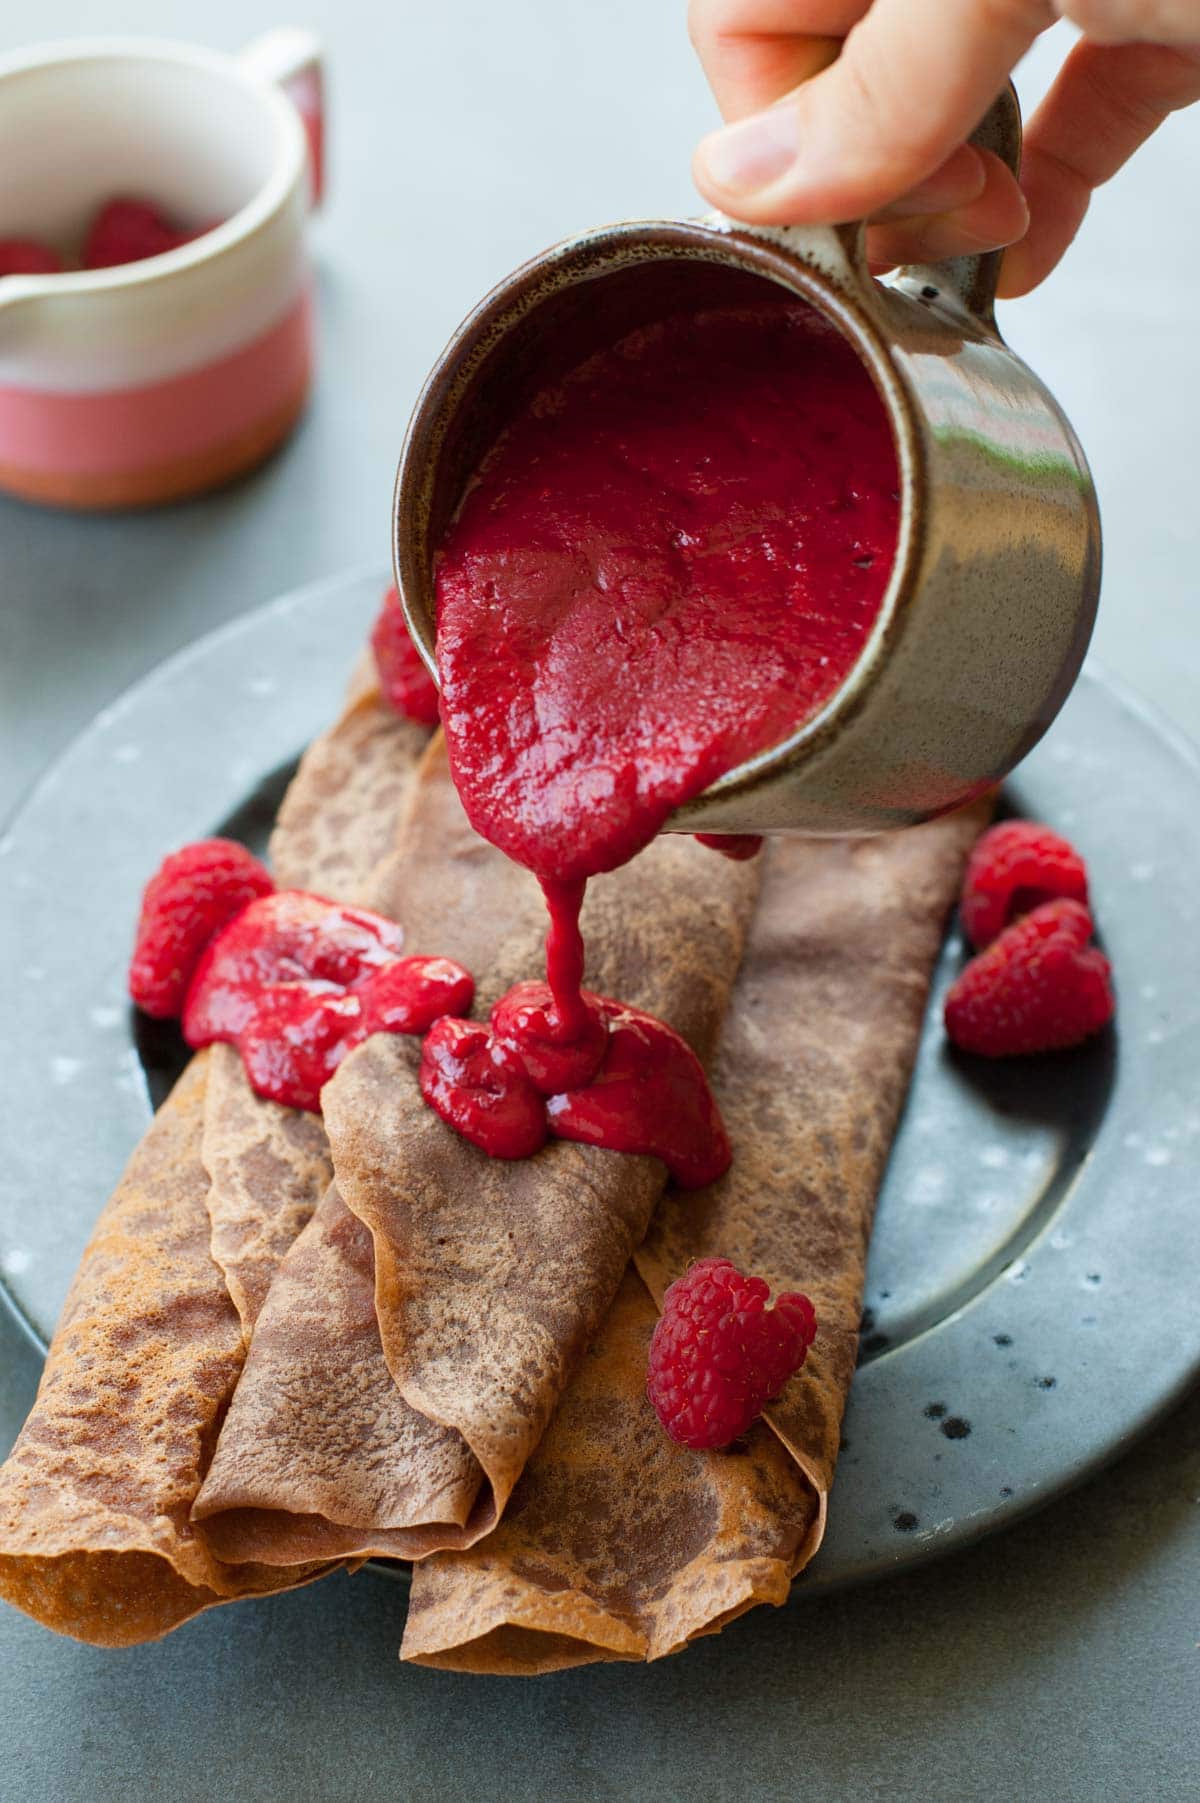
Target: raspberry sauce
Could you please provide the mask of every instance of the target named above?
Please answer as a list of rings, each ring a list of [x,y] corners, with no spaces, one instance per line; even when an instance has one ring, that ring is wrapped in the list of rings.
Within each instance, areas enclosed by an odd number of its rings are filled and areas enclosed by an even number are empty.
[[[400,957],[403,935],[399,927],[379,915],[297,891],[284,891],[253,901],[210,941],[191,982],[183,1012],[183,1036],[194,1049],[220,1040],[238,1045],[253,1088],[260,1096],[297,1108],[319,1112],[320,1091],[348,1052],[375,1031],[422,1034],[440,1017],[469,1012],[474,996],[474,981],[463,967],[444,957]]]
[[[419,1081],[426,1101],[458,1132],[492,1156],[513,1160],[533,1154],[551,1137],[662,1158],[678,1187],[697,1188],[717,1180],[729,1166],[732,1151],[700,1061],[673,1029],[646,1013],[584,991],[579,997],[585,1025],[576,1037],[563,1036],[549,986],[530,981],[516,986],[493,1007],[490,1025],[453,1019],[439,1020],[425,1037]]]
[[[495,1155],[510,1156],[509,1119],[520,1112],[520,1144],[537,1140],[534,1072],[548,1051],[594,1047],[597,1019],[606,1039],[588,1080],[550,1096],[545,1131],[629,1151],[657,1151],[681,1183],[710,1181],[728,1162],[728,1145],[699,1064],[666,1026],[585,992],[580,913],[587,879],[628,861],[656,835],[674,809],[740,762],[786,737],[830,698],[859,659],[878,613],[894,559],[899,513],[897,464],[885,410],[857,354],[810,308],[785,296],[753,305],[671,316],[594,355],[520,413],[480,467],[442,546],[436,570],[437,642],[443,720],[455,784],[474,828],[540,878],[548,903],[547,994],[532,1013],[505,997],[483,1038],[449,1027],[422,1067],[425,1098],[454,1126]],[[705,837],[729,857],[754,855],[753,837]]]
[[[675,316],[632,335],[582,365],[518,417],[484,463],[446,537],[436,571],[437,641],[443,715],[455,783],[475,829],[543,879],[576,881],[623,864],[654,836],[674,809],[735,765],[787,736],[839,688],[863,650],[890,575],[898,523],[897,467],[885,411],[865,370],[847,343],[801,302]]]

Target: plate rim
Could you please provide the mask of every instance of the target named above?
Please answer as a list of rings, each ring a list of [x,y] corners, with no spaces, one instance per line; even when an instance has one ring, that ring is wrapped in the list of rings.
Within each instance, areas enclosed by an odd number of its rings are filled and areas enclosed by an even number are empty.
[[[951,1531],[925,1539],[894,1533],[894,1557],[877,1557],[822,1574],[822,1550],[798,1580],[796,1594],[812,1595],[883,1578],[967,1547],[1027,1517],[1056,1498],[1089,1481],[1169,1414],[1200,1376],[1200,1340],[1187,1357],[1180,1359],[1148,1405],[1112,1420],[1106,1432],[1092,1436],[1082,1455],[1076,1447],[1046,1482],[1005,1500],[1005,1506],[957,1518]],[[308,583],[251,608],[194,639],[133,681],[71,738],[26,789],[0,826],[2,844],[54,789],[59,773],[82,755],[91,738],[136,708],[140,696],[169,684],[178,673],[262,628],[274,616],[308,608],[370,583],[381,592],[389,578],[383,566],[373,561]],[[1078,686],[1096,691],[1166,752],[1184,780],[1200,786],[1200,748],[1183,728],[1095,657],[1089,657]],[[935,1335],[980,1300],[978,1295],[860,1370],[851,1391],[850,1407],[881,1380],[874,1373]],[[4,1273],[0,1273],[0,1305],[28,1345],[44,1360],[48,1344]],[[1030,1239],[1036,1243],[1062,1211],[1063,1203]],[[1007,1273],[1007,1268],[991,1278],[980,1294],[985,1296]],[[842,1513],[836,1502],[830,1514],[835,1523]]]

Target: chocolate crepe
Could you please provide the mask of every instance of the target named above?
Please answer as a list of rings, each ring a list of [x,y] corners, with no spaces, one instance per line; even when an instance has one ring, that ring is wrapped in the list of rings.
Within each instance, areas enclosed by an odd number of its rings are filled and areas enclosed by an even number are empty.
[[[736,1151],[731,1172],[704,1192],[668,1192],[638,1253],[617,1300],[513,1494],[506,1517],[489,1539],[471,1550],[437,1555],[415,1571],[402,1656],[449,1669],[528,1674],[601,1659],[660,1658],[760,1602],[779,1603],[820,1542],[845,1401],[854,1367],[867,1243],[874,1204],[914,1059],[933,964],[967,851],[984,820],[978,809],[909,833],[863,842],[779,840],[766,851],[763,890],[715,1066],[714,1083]],[[819,1334],[805,1366],[761,1422],[730,1452],[698,1454],[677,1446],[660,1430],[644,1391],[648,1343],[664,1288],[695,1259],[717,1253],[768,1279],[774,1289],[802,1289],[815,1301]]]
[[[52,1344],[34,1408],[0,1476],[0,1594],[53,1628],[99,1644],[123,1645],[159,1636],[200,1610],[234,1597],[294,1586],[331,1568],[321,1560],[279,1568],[224,1564],[189,1517],[243,1363],[245,1342],[280,1255],[329,1182],[329,1162],[319,1121],[254,1097],[235,1053],[218,1045],[195,1057],[137,1148],[86,1249]],[[277,839],[291,880],[353,897],[368,873],[356,859],[377,856],[393,837],[419,750],[411,729],[373,696],[361,694],[340,723],[310,749],[291,788]],[[315,804],[348,744],[356,761],[358,806],[369,819],[349,840]]]
[[[311,889],[330,898],[363,902],[374,868],[391,855],[430,731],[403,718],[381,700],[368,652],[352,676],[346,708],[335,725],[311,744],[284,798],[270,843],[270,861],[279,886]],[[212,1250],[242,1319],[247,1341],[277,1267],[332,1179],[332,1164],[321,1118],[256,1096],[236,1048],[220,1044],[210,1049],[202,1158],[212,1180],[207,1202],[212,1222]]]
[[[304,754],[297,776],[284,797],[269,847],[270,864],[279,887],[307,889],[333,899],[366,903],[365,889],[376,866],[393,852],[400,821],[411,794],[414,771],[430,738],[430,729],[403,718],[382,701],[374,676],[374,662],[367,652],[352,677],[346,706],[335,726],[317,738]]]
[[[377,1035],[349,1057],[321,1096],[340,1198],[373,1239],[377,1354],[372,1362],[368,1259],[334,1200],[324,1206],[285,1260],[260,1318],[246,1368],[194,1513],[228,1558],[311,1560],[333,1545],[353,1554],[392,1552],[418,1559],[440,1546],[468,1546],[492,1528],[589,1338],[596,1332],[666,1180],[661,1162],[556,1141],[518,1164],[493,1160],[453,1132],[423,1103],[417,1082],[418,1042]],[[758,883],[754,868],[717,859],[688,840],[661,840],[627,867],[593,884],[584,917],[590,984],[666,1018],[707,1058],[724,1014]],[[475,972],[483,1007],[515,981],[542,974],[546,915],[536,881],[477,837],[465,821],[438,738],[428,751],[394,857],[381,867],[367,900],[405,924],[406,950],[455,956]],[[345,1431],[349,1397],[356,1431]]]

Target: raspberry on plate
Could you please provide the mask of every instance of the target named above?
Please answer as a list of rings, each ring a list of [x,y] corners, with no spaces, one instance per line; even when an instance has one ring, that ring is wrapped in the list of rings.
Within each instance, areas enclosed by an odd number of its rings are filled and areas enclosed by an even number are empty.
[[[438,690],[410,636],[396,587],[387,591],[371,634],[371,640],[383,697],[393,709],[417,723],[435,726],[439,718],[439,701]]]
[[[1111,1020],[1115,1007],[1109,960],[1091,942],[1093,924],[1087,908],[1074,899],[1045,903],[1017,920],[964,968],[947,995],[943,1017],[950,1039],[962,1050],[990,1057],[1036,1053],[1073,1047],[1100,1030]]]
[[[180,1016],[189,985],[205,950],[213,936],[254,899],[273,892],[276,885],[267,870],[242,844],[218,838],[196,842],[167,857],[145,888],[129,976],[129,988],[133,1001],[144,1012],[161,1019]]]
[[[816,1333],[815,1312],[807,1296],[785,1292],[768,1308],[769,1287],[762,1278],[741,1274],[728,1258],[699,1260],[667,1289],[649,1350],[647,1393],[665,1431],[673,1440],[696,1450],[724,1448],[744,1432],[803,1365]]]
[[[1040,823],[1011,819],[989,829],[977,840],[966,866],[960,903],[960,917],[965,934],[975,949],[982,949],[996,938],[1013,919],[1052,899],[1069,899],[1088,905],[1088,875],[1082,857],[1069,842]]]

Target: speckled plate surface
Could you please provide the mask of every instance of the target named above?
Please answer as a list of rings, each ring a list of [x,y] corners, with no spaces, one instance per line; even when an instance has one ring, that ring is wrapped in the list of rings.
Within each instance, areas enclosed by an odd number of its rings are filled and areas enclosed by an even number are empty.
[[[862,1365],[852,1393],[827,1542],[801,1586],[810,1591],[894,1570],[983,1536],[1096,1470],[1170,1405],[1200,1371],[1200,1324],[1191,1279],[1200,1257],[1200,991],[1195,950],[1200,929],[1200,769],[1194,752],[1105,676],[1088,671],[1054,729],[1009,786],[1007,804],[1072,833],[1089,859],[1101,935],[1118,976],[1120,1031],[1075,1054],[990,1068],[947,1051],[936,1005],[963,956],[955,934],[944,949],[912,1094],[885,1182],[870,1259]],[[174,1031],[137,1023],[123,996],[124,968],[141,885],[166,848],[220,829],[261,845],[301,746],[335,714],[342,684],[375,610],[385,578],[373,570],[298,592],[197,643],[107,709],[43,779],[0,841],[0,1144],[0,1262],[6,1298],[29,1333],[44,1346],[93,1221],[180,1060]]]

